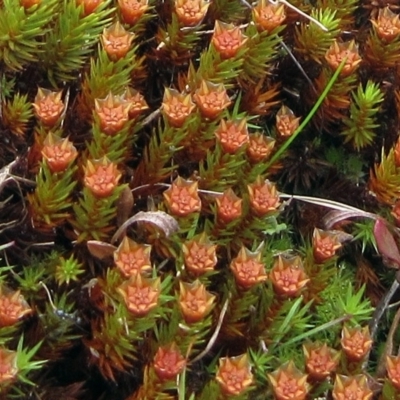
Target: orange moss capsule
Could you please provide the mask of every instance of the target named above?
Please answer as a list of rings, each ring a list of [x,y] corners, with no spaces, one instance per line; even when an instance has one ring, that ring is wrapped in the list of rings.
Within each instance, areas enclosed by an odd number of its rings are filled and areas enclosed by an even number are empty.
[[[213,307],[215,299],[215,296],[208,292],[203,284],[198,279],[192,283],[188,283],[180,282],[179,306],[186,323],[195,323],[201,321],[209,314]]]
[[[372,346],[373,342],[371,338],[368,326],[360,327],[356,327],[352,328],[345,325],[342,330],[341,345],[343,350],[347,357],[351,361],[359,361],[363,359],[368,353]]]
[[[100,198],[104,198],[110,196],[114,191],[118,184],[121,174],[118,170],[115,164],[110,161],[104,156],[102,160],[92,161],[88,160],[85,168],[84,169],[85,174],[84,179],[84,184],[96,197]]]
[[[104,28],[103,33],[100,38],[103,47],[106,52],[111,60],[117,60],[125,57],[129,50],[131,46],[132,42],[134,38],[134,34],[125,30],[123,26],[122,26],[118,21],[107,28]]]
[[[279,295],[290,297],[296,297],[307,284],[310,280],[304,270],[300,257],[287,257],[278,256],[270,272],[269,277],[272,282],[275,292]]]
[[[70,164],[74,161],[77,156],[77,150],[73,145],[71,141],[66,138],[61,138],[57,136],[50,132],[45,139],[42,151],[42,154],[48,165],[50,170],[54,173],[64,172]]]
[[[261,217],[271,213],[277,211],[281,204],[279,195],[277,190],[276,185],[268,180],[264,180],[261,176],[258,176],[256,180],[253,184],[248,185],[249,197],[251,210],[258,216]]]
[[[152,279],[145,278],[139,274],[135,274],[130,279],[119,286],[118,291],[124,299],[127,309],[133,314],[140,317],[146,315],[157,306],[161,290],[160,278]]]
[[[200,86],[196,91],[193,97],[200,110],[202,116],[211,119],[215,119],[224,109],[228,107],[231,102],[228,96],[225,88],[223,84],[216,84],[203,80],[200,85]]]
[[[307,381],[307,375],[302,373],[299,369],[298,370],[292,360],[284,364],[278,369],[269,374],[268,375],[276,400],[305,400],[309,391],[310,387]]]
[[[110,93],[103,99],[95,99],[95,112],[98,117],[101,131],[109,135],[114,135],[118,133],[125,125],[129,119],[129,112],[131,104],[121,96],[116,96]]]
[[[214,32],[211,41],[217,51],[220,55],[222,59],[226,59],[233,58],[243,46],[248,39],[241,31],[240,27],[236,26],[232,24],[227,24],[217,20],[215,21]]]
[[[123,22],[130,25],[134,25],[142,16],[146,12],[148,8],[148,0],[118,0],[119,8]]]
[[[229,396],[238,396],[242,394],[250,387],[253,382],[253,375],[251,371],[251,366],[247,354],[243,354],[235,357],[221,357],[219,360],[219,365],[216,376],[216,379],[223,393]]]
[[[20,5],[24,7],[26,9],[28,9],[34,6],[35,5],[41,4],[41,0],[20,0]]]
[[[61,116],[64,110],[64,104],[61,98],[63,92],[54,92],[43,88],[39,88],[33,104],[34,111],[36,116],[41,122],[44,125],[51,128],[57,123]]]
[[[246,119],[235,121],[222,119],[218,127],[215,132],[215,135],[225,153],[234,154],[241,148],[246,145],[249,141],[249,136],[247,127],[247,123]]]
[[[165,117],[171,126],[178,128],[182,127],[185,122],[189,116],[195,108],[195,105],[192,100],[190,94],[180,93],[177,90],[173,89],[166,88],[164,94],[162,106],[162,110]]]
[[[192,240],[184,242],[182,246],[183,257],[186,269],[193,273],[194,275],[198,276],[213,270],[217,262],[216,250],[217,246],[211,243],[205,233],[195,236]]]
[[[149,107],[143,95],[136,90],[131,88],[128,88],[125,92],[123,96],[123,98],[127,101],[130,106],[128,114],[130,119],[132,119],[136,118],[141,115],[144,111],[148,109]]]
[[[378,15],[376,19],[371,19],[371,22],[379,38],[387,42],[391,42],[392,41],[399,36],[400,32],[400,20],[399,15],[392,12],[388,6],[380,9]]]
[[[260,133],[256,133],[249,136],[249,143],[246,150],[247,155],[251,163],[257,163],[269,157],[275,145],[275,140],[272,138],[264,135]]]
[[[313,234],[312,240],[313,252],[314,259],[316,263],[323,263],[335,256],[336,251],[342,247],[342,245],[336,233],[332,231],[326,231],[316,228],[315,227]]]
[[[327,346],[326,343],[322,344],[318,343],[308,343],[303,345],[303,349],[305,357],[305,362],[306,370],[312,380],[317,381],[321,381],[327,378],[335,371],[340,359],[340,352],[337,351]]]
[[[336,39],[331,46],[325,54],[325,58],[332,70],[336,71],[339,66],[344,59],[347,58],[344,66],[340,74],[342,76],[348,76],[352,74],[358,67],[362,60],[357,47],[354,40],[347,42],[338,42]]]
[[[0,347],[0,385],[2,388],[16,380],[18,374],[17,359],[17,352],[12,351]]]
[[[400,390],[400,356],[392,356],[388,355],[387,357],[386,355],[386,366],[388,378],[392,385],[398,390]]]
[[[229,188],[223,192],[222,196],[216,198],[217,208],[217,219],[221,222],[226,224],[231,222],[240,218],[242,214],[242,204],[243,200],[238,197],[233,191],[233,190]]]
[[[129,238],[125,236],[118,248],[114,253],[114,262],[117,267],[125,277],[129,277],[138,274],[142,274],[151,270],[151,259],[150,261],[151,246],[144,244],[139,244]]]
[[[332,394],[334,400],[346,400],[350,399],[359,400],[368,400],[372,399],[373,394],[372,390],[368,387],[368,383],[367,379],[365,375],[360,375],[352,376],[336,375],[333,389]]]
[[[179,21],[182,25],[186,27],[190,27],[195,26],[200,24],[204,18],[207,12],[209,5],[209,3],[203,0],[175,0],[175,11]]]
[[[187,181],[182,178],[178,176],[168,189],[163,193],[164,198],[167,205],[171,213],[176,216],[183,217],[187,216],[195,212],[199,212],[201,209],[201,201],[198,192],[198,183],[196,182]]]
[[[260,0],[257,4],[253,9],[253,19],[256,25],[259,29],[268,31],[269,32],[273,30],[282,24],[286,18],[286,14],[284,6],[282,3],[278,3],[274,4],[265,0]]]
[[[155,355],[153,362],[154,370],[158,377],[162,380],[172,380],[176,378],[178,374],[182,372],[182,371],[186,365],[186,359],[182,355],[180,351],[175,342],[173,342],[167,346],[159,347]]]
[[[255,285],[266,280],[267,276],[265,272],[265,268],[264,264],[261,260],[261,252],[252,252],[246,248],[242,247],[239,252],[237,256],[233,259],[230,264],[230,268],[234,274],[237,284],[245,289],[249,289]]]
[[[286,138],[291,136],[296,131],[299,126],[300,117],[296,117],[292,110],[286,106],[284,104],[279,110],[276,115],[276,128],[280,136]]]
[[[95,12],[96,8],[101,4],[103,0],[76,0],[77,5],[83,5],[83,12],[84,16],[87,16]]]
[[[4,287],[0,286],[0,327],[10,326],[14,325],[27,315],[31,314],[32,310],[24,298],[20,293],[20,291],[12,291]]]

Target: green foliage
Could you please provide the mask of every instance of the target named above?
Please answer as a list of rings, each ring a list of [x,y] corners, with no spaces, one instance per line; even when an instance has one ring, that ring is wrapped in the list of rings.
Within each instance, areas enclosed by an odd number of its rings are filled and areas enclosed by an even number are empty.
[[[283,27],[279,27],[271,32],[263,31],[258,33],[256,26],[252,24],[249,24],[245,32],[248,39],[245,45],[247,49],[246,53],[242,56],[244,60],[241,73],[238,79],[251,83],[256,83],[267,74],[268,70],[271,66],[277,55],[277,51],[279,44],[282,39],[279,34],[283,29]]]
[[[242,1],[233,0],[214,0],[210,5],[209,9],[209,13],[214,20],[220,20],[224,22],[230,21],[228,22],[238,23],[243,20],[246,15],[248,11],[245,5]]]
[[[234,81],[240,74],[243,69],[244,55],[248,48],[244,45],[233,58],[223,60],[218,52],[212,44],[200,56],[198,69],[195,72],[193,65],[189,71],[189,85],[199,85],[202,79],[208,81],[218,84],[223,83],[226,89],[233,86]]]
[[[132,123],[130,122],[126,123],[124,127],[114,135],[110,135],[102,132],[100,128],[100,124],[96,115],[95,116],[95,122],[93,125],[92,132],[93,136],[91,141],[87,143],[88,152],[90,156],[89,158],[93,160],[97,160],[106,156],[108,160],[116,164],[119,164],[127,158],[129,154],[129,150],[132,146],[135,137],[131,133]]]
[[[356,222],[353,226],[352,233],[354,236],[354,241],[361,241],[362,250],[361,248],[362,254],[368,248],[373,247],[377,253],[378,251],[376,241],[374,233],[374,227],[375,221],[370,219],[366,219],[361,222]]]
[[[43,346],[44,350],[52,352],[51,356],[55,359],[61,356],[66,350],[71,348],[74,344],[74,341],[79,338],[78,329],[81,322],[81,318],[74,302],[68,299],[70,293],[64,292],[60,295],[55,294],[52,300],[51,295],[46,286],[44,286],[48,301],[45,304],[45,308],[42,313],[39,314],[43,337]]]
[[[29,121],[33,116],[32,105],[28,100],[28,96],[17,93],[13,96],[11,100],[6,100],[2,110],[3,116],[3,120],[2,122],[6,128],[10,130],[12,134],[19,135],[24,135],[27,129],[27,125]]]
[[[353,93],[353,99],[350,108],[350,113],[349,117],[345,118],[343,122],[346,127],[340,134],[345,137],[345,143],[351,142],[356,149],[359,150],[364,147],[370,145],[373,141],[376,134],[374,130],[379,127],[376,116],[379,111],[379,105],[383,100],[383,93],[380,89],[378,84],[368,81],[364,90],[361,84],[360,84],[356,93]]]
[[[395,148],[390,149],[389,153],[386,155],[382,147],[381,162],[376,164],[375,164],[370,176],[370,183],[369,183],[371,191],[375,194],[379,201],[391,205],[400,197],[400,169],[396,164]]]
[[[325,158],[327,162],[331,164],[344,176],[348,179],[356,183],[360,182],[364,175],[365,162],[362,157],[362,154],[354,154],[350,153],[343,147],[327,147],[325,154]]]
[[[200,27],[199,26],[193,27],[181,27],[177,15],[173,12],[171,22],[167,24],[167,26],[165,30],[159,25],[157,36],[158,42],[159,40],[158,50],[166,54],[179,64],[183,61],[189,59],[193,55],[193,51],[196,47],[197,42],[201,39],[201,35],[199,35],[198,31]]]
[[[43,281],[48,273],[48,269],[45,261],[40,261],[32,257],[32,263],[28,267],[24,267],[19,273],[14,275],[14,276],[20,287],[23,292],[28,294],[28,296],[33,295],[41,289],[39,282]],[[57,258],[51,261],[56,262],[59,256],[59,252],[52,252],[47,258],[51,259],[53,255]]]
[[[310,193],[331,193],[332,198],[313,200],[320,206],[351,209],[338,203],[334,187],[352,187],[364,197],[354,199],[354,207],[364,207],[369,212],[388,217],[391,207],[382,210],[378,203],[390,205],[400,196],[400,170],[394,148],[374,167],[367,185],[366,172],[375,155],[373,144],[384,97],[381,129],[385,150],[394,143],[395,111],[400,105],[397,59],[398,38],[380,44],[369,19],[375,16],[363,10],[356,0],[289,1],[327,26],[327,32],[292,9],[285,7],[287,25],[268,32],[257,26],[252,9],[257,1],[212,0],[203,24],[184,28],[178,21],[173,1],[150,0],[150,6],[133,26],[124,23],[123,10],[116,0],[105,0],[86,17],[74,0],[46,1],[25,11],[18,0],[0,0],[0,82],[1,128],[0,164],[8,166],[11,159],[18,161],[0,171],[0,216],[23,217],[16,228],[0,221],[0,234],[14,246],[0,247],[14,266],[1,267],[0,283],[25,298],[33,312],[11,327],[0,327],[0,344],[14,350],[22,336],[26,347],[20,344],[22,379],[15,382],[16,390],[9,394],[21,398],[82,397],[80,391],[91,398],[204,399],[226,398],[215,378],[220,358],[248,353],[254,380],[249,390],[236,399],[264,400],[274,397],[267,373],[290,360],[304,369],[304,356],[300,346],[310,339],[338,349],[342,324],[367,325],[373,310],[365,293],[374,285],[359,289],[355,266],[338,260],[358,259],[362,251],[367,264],[374,255],[373,221],[360,220],[345,229],[355,236],[355,242],[341,248],[341,255],[321,264],[315,262],[309,231],[323,223],[323,207],[296,207],[297,195],[277,210],[259,217],[247,187],[260,177],[283,183],[288,169],[310,182]],[[32,102],[39,83],[42,87],[71,85],[64,116],[55,129],[60,137],[70,136],[78,153],[78,167],[71,166],[64,174],[52,174],[44,161],[37,161],[49,128],[32,118]],[[301,118],[301,125],[290,138],[277,138],[271,158],[254,163],[245,145],[234,154],[225,154],[220,144],[216,144],[215,132],[221,120],[246,120],[249,133],[275,131],[275,112],[281,103],[290,105]],[[162,293],[147,315],[135,315],[121,292],[130,278],[122,274],[113,257],[116,245],[112,236],[131,213],[135,214],[124,233],[135,242],[147,244],[146,250],[129,248],[119,262],[151,264],[153,270],[143,272],[143,278],[153,277]],[[224,85],[232,102],[216,119],[209,119],[195,109],[181,128],[171,127],[162,104],[164,87],[173,87],[199,101],[194,95],[202,79]],[[148,103],[149,117],[128,122],[113,136],[102,133],[94,99],[103,99],[110,93],[122,97],[132,89],[141,93]],[[270,270],[278,254],[299,255],[309,281],[298,296],[284,296],[273,287]],[[97,198],[85,185],[84,162],[105,156],[117,165],[123,182],[109,198]],[[178,175],[198,183],[201,209],[186,217],[169,216],[162,192]],[[198,279],[214,297],[212,311],[195,324],[185,321],[179,302],[179,283]],[[335,73],[324,61],[326,51],[336,39],[346,41],[350,31],[361,48],[361,73],[343,74],[344,62]],[[111,60],[99,42],[101,32],[112,21],[118,21],[135,34],[135,43],[125,57]],[[241,28],[247,39],[236,55],[228,60],[221,57],[210,39],[216,18]],[[154,356],[160,346],[174,342],[187,359],[186,369],[173,379],[161,382],[154,369]],[[231,272],[231,262],[242,246],[261,253],[262,264],[243,263],[243,274],[261,274],[260,283],[251,288],[242,288]],[[241,215],[229,224],[217,217],[216,197],[230,187],[242,201]],[[201,232],[205,232],[217,249],[201,248],[188,250],[181,245]],[[318,387],[311,382],[310,397],[331,397],[333,376]],[[216,264],[214,270],[199,276],[189,268],[188,257],[200,263]],[[374,358],[386,339],[384,327],[374,340],[374,350],[366,370],[372,371]],[[309,80],[291,62],[281,41],[295,52]],[[322,166],[324,185],[314,186],[309,174]],[[379,271],[382,286],[393,282],[395,271]],[[126,296],[146,301],[145,291],[131,287]],[[269,196],[261,191],[259,202],[270,202]],[[384,72],[390,84],[378,87]],[[65,383],[64,371],[77,368]],[[337,373],[350,370],[345,359]],[[385,323],[389,326],[395,312],[388,312]],[[177,224],[170,235],[166,227],[172,221]],[[122,205],[122,192],[128,193],[127,206]],[[384,387],[383,397],[394,393]],[[28,181],[36,176],[36,188]],[[49,365],[38,368],[46,358]],[[297,146],[292,141],[306,139]],[[147,218],[134,218],[142,212]],[[289,148],[291,157],[283,159]],[[347,141],[354,146],[339,146]]]
[[[135,59],[136,46],[129,51],[126,56],[116,61],[110,60],[106,52],[99,45],[98,53],[98,57],[91,59],[90,68],[90,72],[85,73],[85,78],[82,87],[82,93],[81,95],[86,106],[91,110],[94,108],[94,99],[104,99],[111,91],[115,95],[121,95],[129,85],[132,71],[140,65],[140,60]]]
[[[231,297],[227,313],[224,320],[225,327],[222,330],[222,336],[231,335],[240,337],[245,335],[246,332],[243,332],[242,329],[247,326],[247,322],[251,315],[254,307],[258,308],[257,306],[259,302],[259,291],[256,286],[250,290],[242,291],[237,288],[231,276],[227,283],[226,288],[223,289],[223,293],[230,293]]]
[[[349,281],[347,284],[347,290],[340,293],[339,297],[337,299],[337,303],[339,315],[348,315],[352,316],[351,321],[357,324],[360,324],[369,320],[372,315],[373,309],[369,300],[364,298],[365,286],[363,286],[357,291]]]
[[[67,285],[72,281],[77,281],[79,276],[86,271],[82,268],[82,264],[75,259],[72,254],[68,259],[61,257],[59,263],[56,268],[55,278],[58,284],[58,285],[67,284]]]
[[[79,242],[92,239],[99,240],[103,240],[110,236],[111,232],[115,229],[111,223],[112,220],[116,218],[117,212],[117,201],[125,185],[119,185],[109,197],[103,198],[96,198],[89,189],[85,187],[82,192],[84,193],[77,203],[73,204],[73,210],[75,214],[75,219],[71,219],[71,221],[78,233],[78,240]]]
[[[372,28],[366,42],[367,43],[366,50],[366,56],[370,61],[378,66],[378,67],[383,69],[388,68],[392,68],[399,63],[400,59],[400,55],[397,50],[400,44],[400,37],[398,36],[391,40],[386,40],[380,38],[376,31],[376,27],[372,25]]]
[[[44,2],[30,10],[25,10],[20,4],[19,0],[5,0],[0,3],[2,7],[0,10],[0,60],[9,68],[13,70],[22,70],[27,63],[36,63],[43,52],[43,36],[50,31],[50,24],[56,12],[59,0],[51,0]]]
[[[38,369],[42,368],[47,361],[45,360],[35,360],[33,359],[43,343],[39,342],[33,347],[29,349],[23,346],[24,338],[25,337],[21,336],[18,343],[17,350],[17,355],[18,380],[24,383],[31,385],[35,385],[35,383],[30,381],[28,377],[31,372]]]
[[[42,68],[47,72],[49,79],[56,88],[61,81],[70,81],[76,78],[80,70],[93,52],[93,45],[98,42],[99,36],[103,29],[111,20],[110,15],[113,10],[108,7],[110,0],[105,1],[98,5],[93,13],[86,16],[82,16],[83,6],[78,7],[76,2],[64,0],[60,5],[60,8],[55,15],[56,19],[54,27],[46,33],[44,40],[44,51],[41,57]]]
[[[310,16],[322,23],[327,29],[327,31],[322,30],[319,26],[308,21],[300,25],[296,30],[296,51],[305,57],[310,58],[319,63],[323,61],[325,54],[335,39],[340,33],[339,25],[341,20],[337,16],[336,9],[325,8],[323,9],[313,9]]]
[[[36,178],[36,187],[35,192],[28,196],[29,203],[32,209],[35,220],[41,224],[43,223],[49,226],[54,226],[64,221],[70,216],[71,198],[72,192],[75,187],[77,182],[73,178],[77,167],[69,166],[65,172],[55,174],[51,172],[45,160],[41,163],[40,170]]]
[[[344,30],[348,28],[354,21],[354,13],[357,8],[358,4],[358,0],[317,0],[317,6],[321,8],[328,8],[331,10],[335,10],[336,12],[335,16],[340,22],[339,27]]]
[[[235,185],[241,179],[242,173],[242,167],[246,162],[244,150],[240,150],[235,154],[225,153],[218,143],[215,149],[216,150],[208,152],[206,160],[200,163],[199,169],[199,173],[201,180],[199,185],[202,189],[213,190],[221,192],[230,187]]]
[[[321,296],[324,300],[323,304],[317,306],[318,313],[317,314],[322,320],[327,322],[338,318],[347,315],[352,324],[357,324],[361,325],[367,322],[372,317],[373,308],[369,300],[365,298],[365,285],[358,290],[354,288],[351,281],[348,281],[350,277],[348,271],[337,275],[337,276],[330,286],[325,289],[321,294]],[[332,338],[335,332],[331,330],[326,332]]]
[[[144,151],[142,163],[138,166],[136,180],[136,184],[140,185],[141,179],[145,180],[149,183],[156,183],[163,180],[177,168],[173,163],[169,164],[169,162],[178,151],[181,150],[181,143],[184,139],[187,133],[186,129],[187,125],[186,122],[181,128],[177,128],[167,125],[163,127],[160,121],[157,130],[154,130],[147,147]]]
[[[312,302],[304,304],[302,295],[296,299],[291,300],[289,299],[284,302],[277,315],[273,317],[271,324],[265,334],[269,341],[272,341],[271,348],[279,348],[279,346],[287,340],[313,327],[311,321],[311,316],[309,312]]]

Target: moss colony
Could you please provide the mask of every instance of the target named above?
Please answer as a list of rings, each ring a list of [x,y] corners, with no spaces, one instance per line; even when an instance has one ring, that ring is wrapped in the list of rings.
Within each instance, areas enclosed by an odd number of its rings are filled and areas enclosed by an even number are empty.
[[[185,399],[265,399],[288,400],[323,399],[400,399],[400,335],[396,268],[400,268],[400,143],[398,139],[400,102],[400,24],[398,1],[364,0],[260,1],[252,3],[242,0],[0,0],[0,235],[1,255],[0,284],[0,399],[84,400]]]

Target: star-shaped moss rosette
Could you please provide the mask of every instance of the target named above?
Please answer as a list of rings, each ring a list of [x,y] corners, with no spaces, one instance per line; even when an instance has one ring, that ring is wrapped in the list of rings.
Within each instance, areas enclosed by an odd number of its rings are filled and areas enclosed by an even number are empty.
[[[42,124],[48,128],[54,127],[59,120],[64,110],[65,106],[62,99],[62,91],[55,92],[43,88],[39,88],[33,104],[34,111],[37,118]]]
[[[210,241],[207,235],[204,232],[198,235],[197,235],[190,240],[186,241],[182,244],[182,250],[185,267],[191,273],[196,276],[200,276],[209,272],[213,271],[217,263],[217,257],[216,252],[217,246]]]
[[[154,357],[153,362],[153,367],[155,372],[159,379],[163,381],[168,380],[172,380],[176,379],[177,375],[181,373],[187,363],[176,343],[173,342],[168,345],[159,347]]]
[[[338,232],[332,231],[326,231],[316,228],[315,228],[313,233],[312,242],[313,250],[313,254],[315,262],[319,263],[323,263],[329,260],[335,256],[337,250],[339,250],[342,246],[341,241],[340,243]]]
[[[295,365],[293,361],[288,361],[279,368],[268,375],[274,395],[276,400],[305,400],[311,387],[307,382],[307,375],[301,372]]]
[[[105,198],[110,196],[114,191],[118,185],[121,175],[115,164],[111,162],[105,157],[100,160],[88,160],[84,169],[85,174],[84,177],[84,181],[85,185],[96,198]]]
[[[103,33],[100,38],[104,49],[112,61],[113,60],[117,60],[126,56],[131,47],[132,42],[134,38],[134,34],[130,32],[125,30],[123,26],[118,22],[116,22],[109,27],[104,29]]]
[[[344,353],[349,361],[361,361],[369,352],[372,346],[373,342],[371,338],[368,326],[360,327],[349,327],[344,324],[342,331],[341,345]]]
[[[218,117],[231,103],[225,88],[223,84],[215,84],[208,81],[202,80],[199,87],[193,96],[194,100],[199,108],[201,113],[204,118],[214,119]]]
[[[239,26],[235,26],[232,24],[228,24],[221,21],[216,20],[215,23],[214,30],[211,41],[213,45],[217,51],[220,55],[222,59],[229,59],[235,57],[239,51],[239,50],[243,48],[247,40],[247,38],[242,32]]]
[[[163,193],[164,199],[166,203],[168,208],[172,215],[180,217],[184,217],[188,216],[193,213],[201,211],[201,200],[199,196],[198,189],[198,183],[185,180],[182,177],[178,176],[168,189]]]
[[[166,88],[164,94],[162,106],[162,110],[163,114],[170,125],[176,128],[181,128],[187,119],[196,107],[191,98],[191,94],[187,93],[180,93],[174,89]]]
[[[13,291],[2,285],[0,288],[0,327],[10,326],[14,325],[24,318],[24,317],[33,313],[34,312],[18,289],[18,291]]]
[[[328,347],[326,343],[313,342],[309,342],[303,345],[303,349],[305,357],[305,367],[310,379],[314,381],[322,381],[331,376],[336,369],[339,363],[341,354],[340,352]]]
[[[44,141],[42,151],[43,158],[45,159],[52,173],[57,173],[64,172],[67,168],[76,158],[78,154],[77,150],[72,143],[68,138],[61,138],[55,135],[51,132],[49,132]]]
[[[365,375],[347,376],[342,375],[338,374],[335,379],[332,395],[334,400],[347,400],[352,398],[356,400],[371,400],[373,396],[373,392],[369,387],[367,378]]]
[[[149,7],[148,0],[118,0],[118,7],[121,14],[122,20],[127,24],[133,26],[143,15],[147,11]]]
[[[206,286],[197,280],[192,283],[180,282],[179,300],[178,301],[181,312],[186,323],[191,324],[199,322],[205,319],[206,317],[211,311],[215,303],[216,297],[206,290]]]
[[[161,283],[160,278],[146,278],[139,274],[135,274],[130,279],[126,281],[118,287],[118,291],[124,300],[127,308],[133,315],[140,317],[146,316],[149,312],[157,307],[161,291]]]
[[[252,252],[246,248],[242,246],[237,256],[233,258],[230,264],[230,268],[232,272],[239,287],[241,287],[247,290],[251,288],[257,284],[266,280],[268,275],[265,272],[265,266],[261,259],[261,249],[255,252]]]
[[[256,5],[253,9],[253,19],[258,29],[267,31],[271,32],[277,27],[282,25],[286,18],[285,6],[281,3],[271,3],[266,0],[259,0]]]
[[[281,296],[288,297],[297,297],[310,280],[304,270],[302,261],[300,257],[284,257],[279,255],[275,261],[273,267],[269,273],[269,277],[273,285],[275,293]]]
[[[140,244],[126,236],[125,236],[118,247],[114,252],[114,262],[116,266],[123,275],[128,278],[137,274],[144,274],[149,272],[152,270],[150,257],[151,253],[151,246],[146,244]]]
[[[194,27],[200,24],[203,20],[207,12],[208,8],[210,4],[204,0],[175,0],[175,12],[178,18],[178,21],[185,27]]]
[[[110,93],[103,99],[95,99],[95,114],[98,118],[101,131],[109,135],[115,135],[122,130],[129,119],[129,111],[131,106],[130,102],[123,97],[114,95]]]
[[[221,357],[219,360],[219,364],[216,375],[216,379],[223,394],[229,397],[242,395],[247,392],[254,381],[253,375],[251,371],[251,365],[247,354],[243,354],[235,357]]]

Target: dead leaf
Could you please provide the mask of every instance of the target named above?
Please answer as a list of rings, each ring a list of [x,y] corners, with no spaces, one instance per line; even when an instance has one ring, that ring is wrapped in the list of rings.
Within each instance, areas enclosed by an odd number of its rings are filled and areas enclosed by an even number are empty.
[[[177,220],[170,215],[162,211],[151,211],[145,212],[141,211],[136,214],[130,218],[122,225],[120,227],[114,235],[111,241],[113,244],[117,241],[126,230],[129,226],[136,222],[143,222],[152,224],[158,228],[168,237],[173,233],[178,231],[179,227]]]

